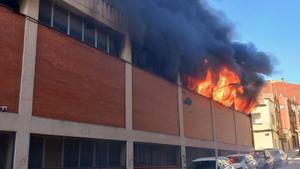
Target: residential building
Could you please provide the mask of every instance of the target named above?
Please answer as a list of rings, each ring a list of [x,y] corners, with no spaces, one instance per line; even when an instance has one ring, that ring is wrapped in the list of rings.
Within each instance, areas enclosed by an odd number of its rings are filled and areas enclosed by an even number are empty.
[[[281,131],[282,137],[282,149],[287,150],[285,151],[289,150],[294,149],[299,147],[299,114],[298,105],[295,100],[293,101],[281,94],[279,99],[280,105],[280,109],[282,125]]]
[[[0,151],[0,168],[11,169],[80,168],[125,168],[129,169],[138,168],[184,168],[195,157],[225,155],[231,153],[246,152],[252,149],[251,120],[249,116],[226,107],[186,89],[179,84],[174,84],[131,64],[131,46],[127,28],[127,16],[103,0],[0,0],[1,4],[0,9],[0,49],[1,53],[0,62],[0,104],[1,108],[0,117],[0,149],[5,151]]]
[[[259,96],[258,103],[254,110],[252,112],[252,117],[253,133],[254,143],[255,149],[272,148],[281,148],[281,145],[279,136],[278,131],[281,127],[280,113],[279,108],[279,103],[278,99],[275,95],[271,93],[272,94],[262,94]]]

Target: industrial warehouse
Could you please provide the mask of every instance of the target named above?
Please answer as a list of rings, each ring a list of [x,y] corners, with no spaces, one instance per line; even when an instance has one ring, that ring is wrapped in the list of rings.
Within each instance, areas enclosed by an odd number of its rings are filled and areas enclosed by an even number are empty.
[[[196,157],[216,156],[247,152],[253,149],[253,144],[250,115],[237,111],[233,106],[225,106],[194,91],[182,84],[180,78],[173,83],[133,63],[132,45],[128,33],[128,16],[103,0],[94,1],[90,0],[22,0],[18,1],[1,1],[0,16],[1,23],[0,30],[1,51],[0,64],[0,104],[1,108],[0,117],[0,150],[0,169],[90,168],[183,168]]]

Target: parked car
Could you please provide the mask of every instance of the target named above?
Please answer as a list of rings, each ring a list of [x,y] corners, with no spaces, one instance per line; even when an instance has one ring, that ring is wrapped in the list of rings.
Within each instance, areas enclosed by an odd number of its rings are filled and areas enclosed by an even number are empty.
[[[274,159],[270,153],[269,151],[265,150],[256,150],[254,151],[250,154],[254,157],[258,164],[258,168],[261,169],[274,169],[275,167],[274,163]]]
[[[232,155],[228,156],[228,157],[232,164],[236,169],[258,169],[258,165],[256,161],[252,155],[248,154],[236,154]]]
[[[270,153],[273,157],[275,161],[275,167],[279,167],[283,165],[287,164],[288,160],[287,158],[287,154],[282,151],[283,150],[277,149],[265,149],[270,152]]]
[[[200,158],[193,160],[190,166],[189,165],[189,169],[235,169],[235,168],[231,163],[229,159],[225,157],[219,157],[217,158],[213,157],[210,157],[206,158]]]

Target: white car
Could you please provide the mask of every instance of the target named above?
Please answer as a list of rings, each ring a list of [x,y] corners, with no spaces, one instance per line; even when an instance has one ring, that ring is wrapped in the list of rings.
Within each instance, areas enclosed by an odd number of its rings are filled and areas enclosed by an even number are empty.
[[[217,158],[213,157],[209,157],[207,158],[200,158],[193,160],[191,164],[188,169],[235,169],[235,168],[231,163],[229,159],[225,157],[219,157]]]
[[[232,164],[236,169],[257,169],[258,167],[258,165],[256,161],[252,155],[248,154],[234,154],[236,155],[232,155],[228,156],[228,157]]]

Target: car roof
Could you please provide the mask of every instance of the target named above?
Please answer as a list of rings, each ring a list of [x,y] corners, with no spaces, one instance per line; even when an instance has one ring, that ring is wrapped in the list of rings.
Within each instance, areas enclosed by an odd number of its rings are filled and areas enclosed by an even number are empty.
[[[203,158],[198,158],[192,161],[193,162],[207,161],[215,161],[218,159],[214,157],[205,157]]]
[[[228,158],[224,156],[220,156],[220,157],[215,158],[217,157],[208,157],[198,158],[192,161],[193,162],[209,161],[215,161],[219,159],[226,158],[226,159]]]

